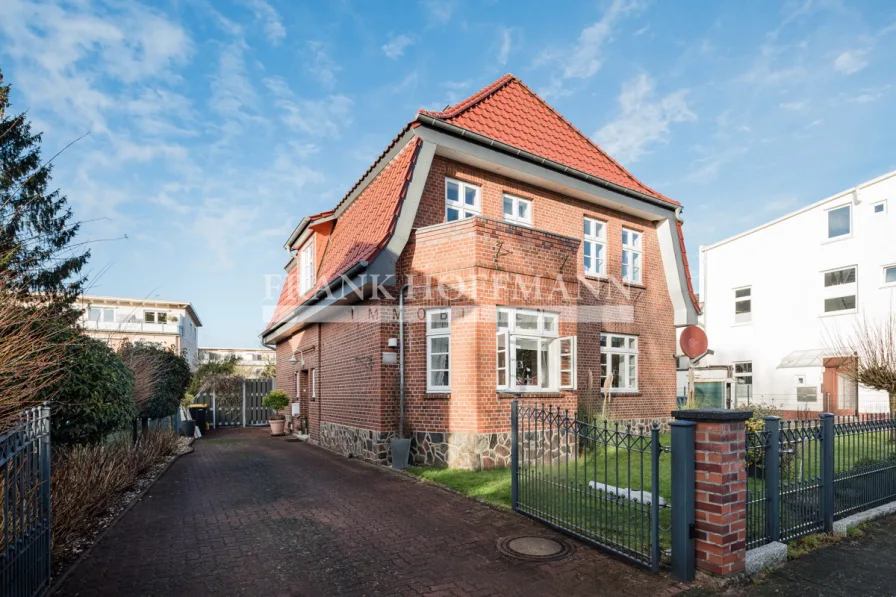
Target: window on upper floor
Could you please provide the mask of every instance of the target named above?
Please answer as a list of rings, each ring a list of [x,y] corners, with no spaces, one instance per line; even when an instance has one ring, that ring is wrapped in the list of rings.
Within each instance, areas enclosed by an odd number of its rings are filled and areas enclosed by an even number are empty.
[[[602,276],[606,276],[606,262],[607,248],[606,243],[607,227],[605,222],[591,218],[585,216],[584,221],[583,243],[584,257],[584,270],[587,275]]]
[[[517,392],[541,392],[576,388],[576,337],[559,337],[559,313],[527,309],[500,307],[497,311],[496,356],[496,384],[499,389]]]
[[[883,281],[884,285],[896,285],[896,264],[892,265],[886,266],[883,269]]]
[[[432,309],[426,311],[426,352],[427,374],[426,388],[428,392],[450,392],[450,308]]]
[[[879,202],[872,205],[872,210],[874,214],[885,214],[887,210],[887,201],[885,200]]]
[[[481,214],[481,193],[479,187],[471,184],[448,178],[446,178],[446,221],[454,221],[475,216]]]
[[[622,228],[622,273],[623,281],[638,284],[642,283],[642,233],[630,229]]]
[[[824,299],[823,308],[823,313],[838,313],[855,311],[857,303],[857,267],[852,266],[828,271],[823,273],[824,288],[823,295]]]
[[[851,205],[845,205],[840,207],[834,208],[827,211],[828,230],[826,238],[831,239],[849,236],[852,232]]]
[[[156,323],[163,324],[167,323],[168,318],[168,314],[164,312],[152,311],[144,311],[144,323]]]
[[[503,217],[505,221],[524,225],[531,226],[533,221],[532,204],[531,200],[521,198],[508,195],[504,195],[503,200]]]
[[[312,289],[315,283],[315,252],[314,241],[312,237],[302,248],[300,252],[300,269],[299,273],[300,279],[300,295],[303,295]]]
[[[751,287],[734,288],[734,297],[735,309],[734,320],[736,324],[748,323],[752,321],[752,291]]]
[[[610,379],[610,392],[616,392],[622,391],[629,392],[638,392],[638,338],[634,336],[608,333],[600,335],[601,371],[601,387],[606,387],[608,375]]]
[[[90,307],[88,311],[88,320],[94,322],[114,322],[115,318],[115,309],[111,308],[94,307]]]

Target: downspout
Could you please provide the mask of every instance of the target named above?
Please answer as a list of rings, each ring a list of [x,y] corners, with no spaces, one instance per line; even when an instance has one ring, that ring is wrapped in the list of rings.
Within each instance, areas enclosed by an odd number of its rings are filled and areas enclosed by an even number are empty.
[[[400,438],[404,439],[405,419],[405,390],[404,343],[404,295],[410,284],[406,283],[399,289],[399,390],[400,394],[399,415],[399,426],[398,433]]]

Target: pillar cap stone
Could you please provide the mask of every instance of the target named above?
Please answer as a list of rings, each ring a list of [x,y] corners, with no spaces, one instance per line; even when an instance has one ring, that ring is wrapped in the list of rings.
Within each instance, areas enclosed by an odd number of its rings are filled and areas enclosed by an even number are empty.
[[[745,421],[753,417],[753,411],[732,410],[720,408],[705,408],[703,409],[677,410],[671,413],[674,419],[681,420],[699,422],[730,422]]]

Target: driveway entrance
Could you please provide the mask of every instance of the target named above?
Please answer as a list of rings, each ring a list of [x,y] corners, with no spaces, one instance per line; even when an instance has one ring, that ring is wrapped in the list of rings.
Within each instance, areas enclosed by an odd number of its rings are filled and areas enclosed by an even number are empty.
[[[178,459],[142,500],[114,525],[66,580],[57,595],[459,595],[673,595],[680,587],[665,574],[652,575],[585,545],[563,537],[522,516],[488,506],[374,466],[341,457],[317,447],[270,437],[266,429],[221,429],[194,443],[195,452]],[[513,546],[512,537],[559,538],[569,546],[561,559],[517,559],[498,549],[500,544]]]

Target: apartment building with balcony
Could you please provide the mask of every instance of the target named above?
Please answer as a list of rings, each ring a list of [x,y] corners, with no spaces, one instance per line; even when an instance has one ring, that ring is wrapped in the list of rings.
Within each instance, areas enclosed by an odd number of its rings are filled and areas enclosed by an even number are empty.
[[[838,339],[849,343],[861,318],[871,323],[889,317],[896,309],[896,170],[836,194],[773,221],[700,249],[700,298],[704,305],[701,320],[714,353],[701,361],[700,365],[727,368],[732,382],[731,397],[734,403],[754,402],[773,405],[792,416],[814,416],[823,411],[844,414],[887,412],[888,394],[857,386],[843,369],[849,367],[851,354],[837,354]]]
[[[269,348],[239,348],[227,347],[223,348],[199,347],[199,363],[220,362],[232,358],[237,358],[236,370],[245,377],[256,377],[262,374],[267,366],[275,361],[275,351]]]
[[[124,341],[137,342],[151,342],[185,355],[191,367],[195,368],[199,361],[198,334],[202,324],[192,304],[188,302],[91,295],[82,295],[77,303],[83,311],[81,326],[88,335],[101,339],[116,347]]]
[[[263,344],[276,347],[277,386],[295,398],[294,412],[307,421],[312,441],[339,452],[379,462],[390,459],[390,439],[399,435],[401,403],[405,405],[404,431],[412,440],[412,457],[416,463],[472,468],[509,464],[510,408],[514,399],[544,402],[561,409],[600,408],[606,387],[611,417],[635,423],[667,418],[675,406],[676,327],[697,323],[697,310],[685,255],[680,204],[641,183],[519,80],[509,74],[460,103],[441,112],[419,111],[334,209],[304,218],[284,245],[290,254],[286,279],[275,313],[262,336]]]

